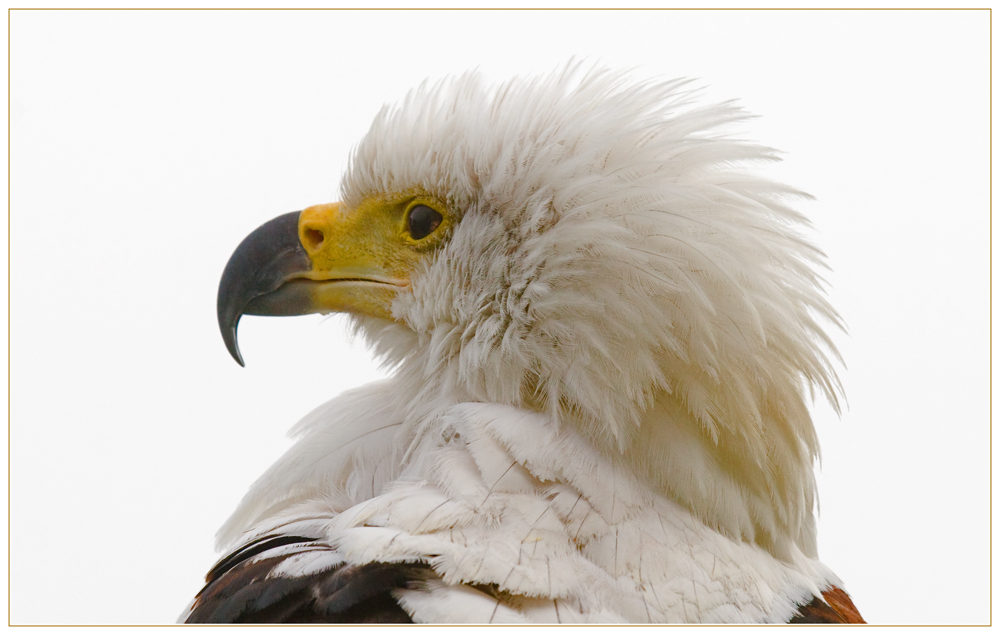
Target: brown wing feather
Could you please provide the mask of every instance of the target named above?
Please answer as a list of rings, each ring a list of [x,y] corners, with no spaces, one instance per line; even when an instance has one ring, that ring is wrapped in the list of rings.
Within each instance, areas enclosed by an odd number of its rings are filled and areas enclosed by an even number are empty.
[[[789,623],[825,623],[862,624],[866,623],[849,597],[844,591],[836,587],[831,587],[822,593],[823,599],[814,597],[811,602],[798,608],[799,614],[791,619]]]

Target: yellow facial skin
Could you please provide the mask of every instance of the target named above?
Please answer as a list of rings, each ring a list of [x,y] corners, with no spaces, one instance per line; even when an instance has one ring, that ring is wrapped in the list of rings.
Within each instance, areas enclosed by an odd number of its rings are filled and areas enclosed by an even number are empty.
[[[444,241],[456,219],[441,200],[420,190],[368,198],[352,210],[338,203],[310,207],[304,211],[284,214],[263,224],[246,237],[232,254],[220,280],[217,308],[220,330],[228,350],[238,363],[243,364],[237,341],[237,328],[242,314],[282,316],[346,311],[392,320],[391,305],[397,294],[411,285],[411,276],[421,260],[428,257]]]
[[[311,270],[295,276],[320,283],[309,285],[311,303],[318,313],[349,311],[392,320],[391,303],[397,292],[409,286],[411,274],[418,262],[446,237],[453,220],[443,202],[422,192],[412,191],[384,197],[368,198],[352,210],[339,203],[311,206],[300,213],[298,227],[299,239],[312,263]],[[426,237],[416,239],[409,234],[408,213],[419,204],[429,207],[441,214],[440,225]]]

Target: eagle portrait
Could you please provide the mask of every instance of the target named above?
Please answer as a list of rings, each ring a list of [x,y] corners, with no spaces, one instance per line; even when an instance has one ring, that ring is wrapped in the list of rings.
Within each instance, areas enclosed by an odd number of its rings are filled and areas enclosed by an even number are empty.
[[[218,535],[225,552],[182,618],[185,622],[552,623],[713,623],[862,622],[841,581],[818,559],[814,465],[820,449],[807,404],[818,393],[836,407],[843,396],[834,366],[839,356],[826,330],[842,322],[824,295],[824,255],[801,234],[808,222],[793,206],[805,193],[754,174],[754,163],[776,160],[774,150],[731,137],[728,129],[748,116],[732,102],[705,106],[689,81],[637,82],[630,75],[572,63],[551,74],[491,85],[474,72],[416,88],[397,106],[383,108],[354,150],[340,184],[340,200],[277,217],[254,231],[236,248],[221,278],[217,310],[223,341],[241,365],[236,328],[242,316],[346,312],[375,353],[393,370],[392,378],[344,393],[317,408],[295,427],[296,444],[255,483]]]

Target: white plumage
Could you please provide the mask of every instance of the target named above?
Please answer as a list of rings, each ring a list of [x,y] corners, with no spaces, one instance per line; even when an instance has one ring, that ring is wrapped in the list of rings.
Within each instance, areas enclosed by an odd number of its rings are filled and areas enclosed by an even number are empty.
[[[797,232],[806,221],[787,204],[802,193],[752,175],[745,165],[775,159],[771,150],[725,136],[725,130],[746,116],[732,103],[701,108],[687,82],[636,84],[620,74],[571,66],[552,76],[487,87],[475,73],[414,90],[398,108],[384,108],[356,150],[342,182],[343,206],[350,211],[387,193],[421,191],[443,200],[457,219],[445,243],[422,258],[391,305],[391,320],[357,313],[356,327],[395,371],[390,379],[342,395],[315,410],[292,430],[299,442],[257,482],[218,536],[226,549],[269,536],[306,536],[315,540],[254,554],[247,562],[280,561],[267,579],[298,577],[373,563],[428,563],[434,571],[426,579],[394,589],[392,595],[415,622],[784,622],[840,581],[817,559],[813,464],[819,448],[804,394],[815,387],[836,406],[840,389],[826,353],[835,351],[819,322],[840,323],[821,291],[822,254]]]

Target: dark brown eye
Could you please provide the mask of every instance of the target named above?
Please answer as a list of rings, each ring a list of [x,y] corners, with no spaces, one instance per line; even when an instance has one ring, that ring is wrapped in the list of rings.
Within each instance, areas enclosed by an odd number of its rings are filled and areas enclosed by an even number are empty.
[[[442,215],[435,210],[425,205],[417,205],[409,210],[407,221],[407,228],[410,235],[414,240],[419,240],[431,234],[440,224],[442,220]]]

